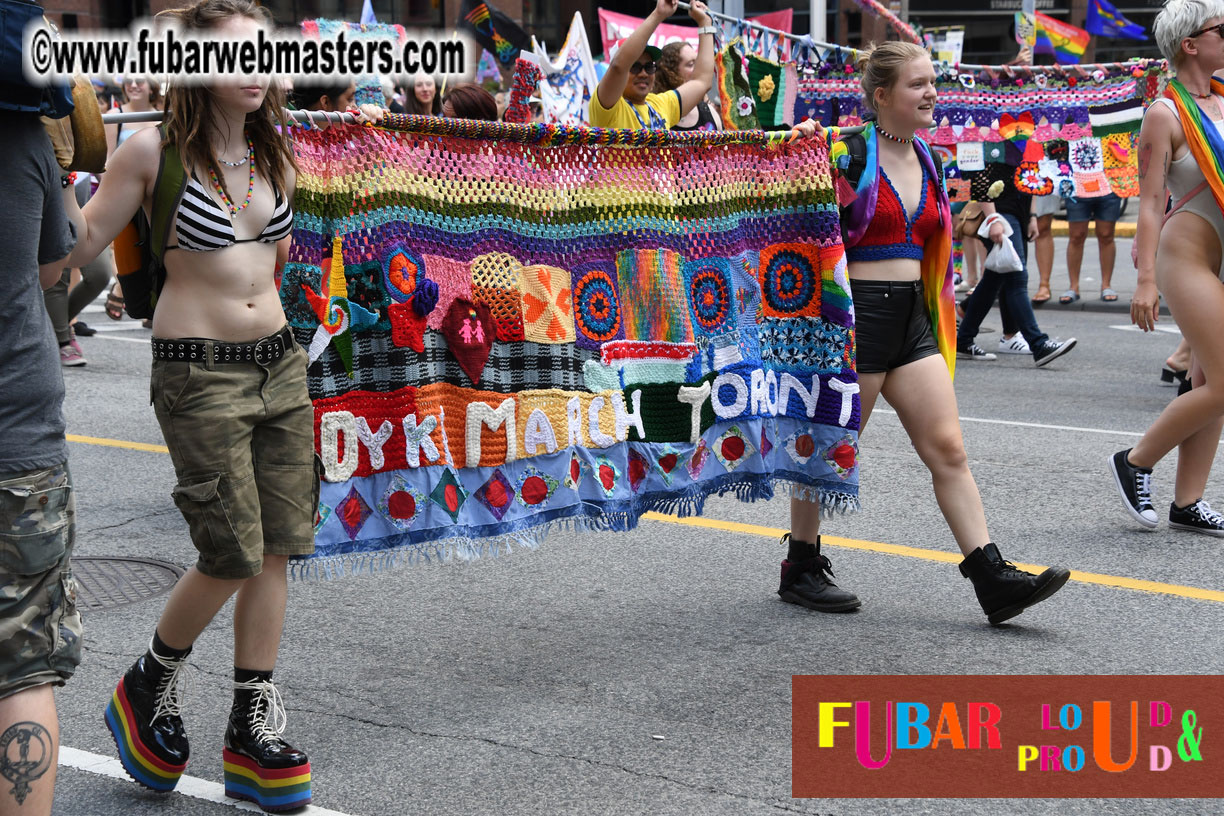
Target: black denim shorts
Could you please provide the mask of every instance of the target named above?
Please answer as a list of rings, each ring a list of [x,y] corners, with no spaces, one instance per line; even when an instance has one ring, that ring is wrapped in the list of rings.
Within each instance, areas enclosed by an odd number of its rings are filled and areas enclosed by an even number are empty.
[[[924,298],[924,290],[921,281],[885,281],[851,280],[851,287],[855,313],[855,326],[857,373],[862,374],[884,373],[928,356],[939,354]]]

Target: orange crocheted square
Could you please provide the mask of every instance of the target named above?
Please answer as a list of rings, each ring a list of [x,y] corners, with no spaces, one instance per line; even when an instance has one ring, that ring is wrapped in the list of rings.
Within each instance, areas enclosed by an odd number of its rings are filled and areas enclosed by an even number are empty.
[[[506,253],[495,252],[474,257],[471,262],[472,292],[475,299],[484,302],[489,308],[493,317],[496,339],[504,342],[525,340],[522,316],[520,285],[519,277],[522,267],[518,260]]]
[[[568,271],[555,267],[536,265],[525,267],[521,270],[522,303],[524,336],[526,340],[539,343],[572,343],[576,340],[572,308],[571,279]]]

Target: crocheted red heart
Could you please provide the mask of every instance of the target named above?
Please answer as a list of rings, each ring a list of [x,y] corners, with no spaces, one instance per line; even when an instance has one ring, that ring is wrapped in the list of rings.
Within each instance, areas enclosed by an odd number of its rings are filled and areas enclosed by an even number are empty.
[[[463,370],[476,385],[480,380],[493,344],[495,329],[490,309],[484,304],[457,297],[451,304],[442,323],[442,331],[450,351],[458,361]]]

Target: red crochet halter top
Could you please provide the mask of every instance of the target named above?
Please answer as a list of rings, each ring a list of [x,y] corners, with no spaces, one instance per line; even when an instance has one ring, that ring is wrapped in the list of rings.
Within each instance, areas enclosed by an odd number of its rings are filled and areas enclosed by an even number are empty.
[[[846,251],[847,261],[876,261],[900,258],[922,260],[926,240],[941,228],[937,202],[938,193],[924,167],[922,191],[917,210],[912,218],[907,213],[896,189],[881,166],[879,170],[881,179],[874,216],[859,243]]]

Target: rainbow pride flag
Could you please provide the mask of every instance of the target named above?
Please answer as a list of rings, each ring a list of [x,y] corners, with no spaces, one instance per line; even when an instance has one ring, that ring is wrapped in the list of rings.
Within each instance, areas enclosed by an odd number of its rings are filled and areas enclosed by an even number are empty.
[[[1034,37],[1031,43],[1034,53],[1049,53],[1054,55],[1058,63],[1078,63],[1086,51],[1091,35],[1084,30],[1038,12],[1035,15],[1035,22],[1031,22],[1026,27],[1021,19],[1022,13],[1017,13],[1017,31],[1034,30]]]

